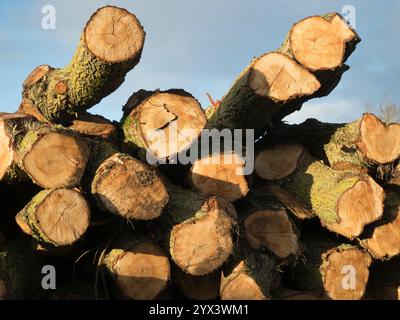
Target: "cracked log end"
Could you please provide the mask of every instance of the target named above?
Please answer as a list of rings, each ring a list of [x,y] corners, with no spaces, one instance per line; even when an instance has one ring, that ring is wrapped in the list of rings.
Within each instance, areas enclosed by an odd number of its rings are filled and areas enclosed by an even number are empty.
[[[244,162],[237,154],[229,152],[231,153],[220,153],[209,156],[196,161],[193,165],[190,172],[190,182],[199,191],[207,195],[214,195],[219,196],[230,202],[232,202],[245,197],[249,190],[249,186],[244,173]]]
[[[112,63],[124,62],[132,59],[140,54],[144,45],[145,33],[139,21],[134,15],[123,9],[111,6],[106,6],[96,11],[92,16],[86,26],[83,35],[86,47],[91,53],[101,60]]]
[[[17,214],[16,219],[17,223],[25,233],[31,235],[39,241],[57,246],[63,246],[70,245],[77,241],[86,231],[89,225],[90,215],[90,207],[80,192],[70,189],[56,189],[52,190],[43,190],[30,201],[28,205]]]
[[[232,252],[233,248],[233,229],[235,225],[235,210],[232,205],[220,198],[216,197],[210,197],[204,204],[200,211],[194,219],[190,219],[173,227],[170,239],[170,250],[172,258],[177,265],[184,271],[192,275],[205,275],[210,273],[218,268],[225,262]]]
[[[108,211],[128,219],[150,220],[158,217],[167,203],[169,198],[168,193],[164,184],[158,175],[150,168],[138,160],[124,154],[116,153],[101,163],[96,172],[95,177],[92,183],[92,192],[98,201],[100,205]]]
[[[73,187],[79,184],[84,172],[89,154],[89,148],[84,141],[74,136],[51,130],[43,135],[37,134],[34,129],[26,134],[21,143],[20,148],[22,154],[19,161],[23,169],[32,179],[37,184],[44,188],[49,189],[63,187]]]
[[[148,93],[144,100],[137,97],[142,93],[140,91],[132,96],[128,101],[125,108],[130,110],[129,114],[125,118],[122,125],[127,142],[132,143],[137,147],[144,149],[150,152],[152,156],[161,159],[167,159],[185,150],[197,139],[205,125],[206,121],[206,117],[198,101],[189,94],[181,90],[172,90],[165,92],[159,92],[159,91]]]
[[[320,84],[316,77],[303,67],[286,55],[276,52],[272,52],[264,55],[256,60],[252,67],[249,83],[251,89],[258,95],[264,97],[268,97],[276,101],[286,101],[300,97],[312,95],[314,93],[320,88]]]
[[[325,70],[331,70],[341,67],[346,60],[350,50],[347,45],[361,41],[356,33],[339,14],[334,13],[324,17],[320,16],[315,16],[304,19],[294,25],[291,30],[289,37],[291,46],[291,52],[297,61],[299,61],[303,66],[312,71]]]

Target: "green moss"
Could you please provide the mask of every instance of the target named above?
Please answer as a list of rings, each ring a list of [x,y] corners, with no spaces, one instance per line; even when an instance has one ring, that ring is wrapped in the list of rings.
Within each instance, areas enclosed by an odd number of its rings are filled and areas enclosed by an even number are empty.
[[[298,171],[289,178],[284,184],[286,190],[295,194],[310,208],[315,212],[324,223],[334,223],[339,221],[337,210],[337,204],[342,194],[354,186],[360,179],[358,175],[343,171],[337,171],[328,167],[321,162],[307,155],[303,155],[299,162]]]

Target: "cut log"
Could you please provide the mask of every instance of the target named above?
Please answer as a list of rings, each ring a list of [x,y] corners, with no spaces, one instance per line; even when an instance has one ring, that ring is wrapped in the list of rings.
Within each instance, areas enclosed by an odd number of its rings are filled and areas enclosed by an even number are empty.
[[[0,246],[0,300],[22,300],[33,299],[36,290],[39,290],[40,278],[41,275],[35,258],[33,253],[29,248],[29,244],[25,242],[15,242]]]
[[[361,245],[366,248],[375,259],[389,259],[400,254],[400,194],[393,192],[385,194],[387,197],[385,203],[384,219],[378,221],[376,226],[375,226],[371,237],[361,241]]]
[[[255,249],[266,249],[275,255],[278,259],[287,261],[292,260],[296,261],[302,250],[302,246],[299,240],[299,233],[296,226],[281,203],[278,202],[274,196],[270,193],[263,192],[256,188],[248,194],[246,198],[236,205],[236,207],[241,223],[241,233],[247,240],[250,246]]]
[[[298,199],[302,200],[307,207],[313,210],[325,227],[331,230],[351,239],[360,235],[366,225],[379,219],[382,215],[383,211],[384,191],[371,177],[358,173],[334,170],[314,158],[300,144],[284,144],[271,147],[260,152],[257,156],[255,162],[255,170],[258,176],[267,180],[278,181],[283,189],[291,193]]]
[[[289,278],[284,279],[292,289],[312,291],[318,294],[325,295],[331,299],[338,300],[359,300],[364,296],[369,276],[369,267],[372,261],[369,254],[354,246],[345,244],[339,245],[336,241],[326,238],[319,238],[312,236],[304,237],[300,238],[305,244],[306,248],[304,261],[299,263],[295,268],[291,275],[285,275]]]
[[[42,124],[40,125],[35,124],[30,127],[16,148],[16,156],[19,167],[31,178],[34,183],[46,189],[75,187],[79,184],[84,172],[89,155],[90,149],[85,141],[71,131]]]
[[[16,221],[20,227],[25,233],[30,235],[40,243],[50,246],[66,246],[74,243],[81,238],[88,228],[90,219],[90,208],[87,202],[80,192],[73,189],[52,189],[50,190],[44,190],[38,193],[16,216]]]
[[[105,139],[109,138],[115,134],[117,129],[113,123],[107,119],[99,115],[93,115],[88,113],[84,113],[79,115],[77,119],[73,120],[69,128],[70,129],[79,133],[86,136],[93,137],[99,137]]]
[[[24,82],[23,98],[31,108],[51,122],[60,123],[65,123],[75,118],[77,113],[82,112],[96,104],[103,98],[118,88],[123,82],[126,74],[139,62],[144,44],[145,33],[137,18],[126,10],[112,6],[106,6],[97,10],[91,17],[84,29],[76,52],[69,65],[61,69],[54,69],[48,66],[40,66],[33,71]]]
[[[315,74],[321,84],[321,88],[317,94],[319,97],[328,95],[336,86],[339,82],[343,73],[348,70],[348,66],[344,64],[361,40],[355,31],[338,13],[331,13],[321,16],[312,16],[304,19],[294,24],[279,51],[288,55],[293,58],[306,68]]]
[[[221,271],[217,270],[207,275],[201,276],[193,276],[182,271],[178,266],[173,269],[173,281],[186,298],[193,300],[214,300],[218,298],[219,294],[220,281],[221,275]]]
[[[273,141],[294,141],[303,144],[316,157],[322,160],[336,170],[358,170],[364,172],[368,171],[369,167],[374,164],[381,165],[392,163],[400,157],[400,124],[393,123],[386,125],[373,114],[366,113],[359,119],[351,123],[345,124],[322,123],[315,119],[309,119],[298,125],[284,125],[276,126],[272,135],[266,138],[264,144],[268,145]]]
[[[103,264],[124,296],[129,299],[140,300],[147,300],[154,299],[167,287],[170,280],[170,266],[168,257],[158,245],[137,234],[128,233],[121,236],[109,251],[105,257]]]
[[[233,248],[233,234],[236,228],[236,212],[233,206],[220,197],[209,197],[168,183],[168,190],[170,194],[170,200],[167,206],[166,212],[162,215],[160,220],[155,227],[159,236],[159,241],[169,250],[172,260],[186,273],[196,276],[200,276],[208,274],[220,267],[228,258],[232,252]]]
[[[93,143],[92,152],[86,177],[88,189],[94,197],[100,208],[107,211],[127,219],[149,220],[159,217],[169,198],[165,185],[154,169],[129,155],[117,152],[111,144],[105,143]]]
[[[225,128],[234,129],[253,129],[260,134],[272,122],[281,120],[285,116],[301,108],[302,103],[311,97],[320,88],[320,84],[316,78],[306,69],[284,54],[275,52],[267,53],[252,61],[248,67],[242,72],[211,117],[208,121],[207,128],[213,128],[221,130]]]
[[[279,278],[277,270],[277,263],[274,257],[266,253],[259,252],[250,248],[245,241],[241,241],[235,249],[234,255],[230,259],[225,267],[221,276],[220,296],[221,300],[267,300],[271,299],[271,292],[279,282]]]
[[[139,153],[143,160],[146,156],[146,152],[155,159],[166,160],[186,150],[192,143],[196,141],[205,125],[206,121],[206,117],[198,101],[188,93],[183,90],[175,89],[166,91],[151,91],[141,90],[133,94],[129,99],[124,108],[124,115],[121,122],[125,140],[128,149]]]
[[[0,113],[0,181],[11,184],[17,181],[24,181],[29,179],[27,176],[17,165],[15,157],[15,146],[19,143],[21,138],[31,125],[33,122],[33,118],[23,114]]]
[[[214,154],[196,161],[191,168],[189,176],[189,181],[194,188],[207,195],[214,195],[219,196],[230,202],[232,202],[245,197],[249,190],[249,185],[245,175],[244,169],[245,163],[238,155],[232,152]]]

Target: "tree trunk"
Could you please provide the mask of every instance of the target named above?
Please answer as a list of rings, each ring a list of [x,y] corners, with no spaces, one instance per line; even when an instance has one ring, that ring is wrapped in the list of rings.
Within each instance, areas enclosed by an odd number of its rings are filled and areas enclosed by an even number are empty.
[[[159,246],[140,235],[130,232],[121,235],[115,242],[107,253],[102,263],[124,296],[130,299],[139,300],[147,300],[154,299],[167,287],[170,280],[170,264],[167,256]]]
[[[25,233],[30,235],[38,241],[46,246],[66,246],[74,243],[81,238],[88,228],[90,220],[90,209],[89,205],[81,193],[73,189],[52,189],[50,190],[44,190],[38,193],[16,216],[16,221],[20,227]]]
[[[245,197],[249,190],[249,185],[245,175],[244,167],[245,165],[244,161],[236,154],[232,152],[225,153],[218,153],[200,159],[195,162],[191,168],[189,176],[189,182],[194,188],[207,195],[214,195],[219,196],[230,202],[232,202]]]
[[[271,291],[279,284],[279,279],[277,269],[277,263],[275,259],[272,255],[251,249],[245,241],[240,241],[238,245],[235,249],[234,255],[230,259],[224,269],[221,280],[220,293],[221,300],[267,300],[271,299]]]
[[[86,136],[93,137],[97,137],[105,139],[111,138],[112,136],[116,135],[117,131],[116,126],[112,122],[105,118],[99,115],[93,115],[88,113],[84,113],[79,115],[77,119],[73,120],[72,123],[68,128],[81,134]]]
[[[298,125],[283,125],[275,127],[272,135],[268,136],[262,145],[269,145],[273,142],[279,141],[280,142],[289,141],[301,143],[316,157],[323,160],[334,169],[339,170],[358,170],[362,172],[367,172],[370,166],[374,164],[380,165],[389,164],[393,162],[400,157],[400,124],[394,123],[387,125],[380,121],[376,116],[366,113],[359,119],[351,123],[345,124],[322,123],[315,119],[309,119]]]
[[[170,194],[170,200],[167,206],[166,211],[161,217],[154,229],[159,238],[158,240],[169,250],[172,260],[186,273],[196,276],[200,276],[208,274],[220,267],[227,259],[232,252],[233,248],[233,235],[236,225],[236,212],[233,206],[222,198],[216,197],[208,197],[204,195],[184,189],[180,187],[168,184],[168,190]]]
[[[314,74],[321,83],[321,87],[316,94],[317,97],[326,96],[336,87],[340,80],[343,73],[350,68],[345,64],[347,59],[355,49],[357,45],[361,40],[357,34],[339,14],[335,13],[332,13],[321,16],[312,16],[304,19],[298,22],[293,25],[279,51],[286,54],[294,59]]]
[[[24,134],[32,124],[34,122],[32,117],[22,114],[0,113],[0,156],[1,154],[0,163],[0,179],[3,183],[12,184],[16,182],[29,180],[28,176],[17,166],[15,155],[15,148],[19,143]]]
[[[354,246],[343,244],[341,245],[337,242],[327,238],[318,238],[314,236],[301,237],[306,247],[304,260],[297,265],[290,275],[286,275],[285,279],[290,288],[297,290],[303,290],[312,291],[324,295],[335,300],[360,300],[364,295],[369,276],[369,267],[372,261],[369,254]]]
[[[366,175],[345,171],[335,171],[314,158],[299,144],[282,144],[265,149],[257,155],[255,162],[255,170],[258,176],[267,180],[277,181],[284,190],[289,192],[295,196],[295,200],[299,199],[318,216],[322,224],[328,229],[351,239],[360,235],[366,225],[379,219],[382,215],[383,211],[384,191],[373,179]]]
[[[33,182],[42,187],[47,189],[60,188],[68,188],[78,186],[84,173],[90,150],[88,146],[82,138],[71,131],[43,124],[34,123],[29,129],[16,147],[16,157],[20,168],[31,178]]]
[[[362,246],[366,248],[375,259],[389,259],[400,254],[400,194],[393,192],[386,194],[384,219],[377,222],[377,225],[375,226],[371,237],[361,241]]]
[[[173,269],[173,281],[186,298],[193,300],[214,300],[218,298],[219,294],[220,281],[221,275],[221,271],[217,270],[209,274],[202,276],[193,276],[182,271],[178,266]]]
[[[267,193],[260,190],[255,189],[248,194],[246,198],[236,205],[236,207],[241,224],[241,233],[247,240],[250,246],[255,249],[266,249],[277,257],[277,259],[287,261],[296,261],[302,250],[302,246],[299,240],[299,233],[296,226],[283,206],[276,199],[271,193]]]
[[[239,76],[218,107],[208,121],[207,128],[221,130],[226,128],[231,129],[255,129],[257,134],[261,134],[266,127],[273,122],[281,120],[283,117],[301,108],[302,103],[309,99],[320,87],[320,83],[310,72],[290,58],[283,54],[275,52],[265,54],[258,58],[253,60],[250,64]]]
[[[94,197],[98,205],[102,209],[127,219],[150,220],[158,217],[167,203],[169,197],[165,185],[153,168],[151,168],[138,160],[126,154],[117,152],[111,144],[104,142],[92,142],[92,152],[85,180],[88,190]]]
[[[81,37],[80,42],[73,58],[69,65],[61,69],[54,69],[48,66],[40,66],[33,71],[24,82],[23,98],[38,113],[51,122],[58,123],[65,123],[75,118],[77,113],[84,111],[96,104],[103,98],[118,88],[123,82],[126,74],[139,62],[144,44],[145,33],[140,23],[135,16],[124,9],[111,6],[105,6],[94,13],[86,25]]]
[[[141,159],[146,159],[146,156],[150,156],[156,160],[168,160],[187,149],[190,145],[196,141],[205,125],[206,119],[205,115],[198,101],[188,93],[183,90],[176,89],[167,91],[149,91],[141,90],[133,94],[129,99],[124,108],[124,115],[121,121],[122,128],[126,145],[129,150],[136,152],[140,155]]]

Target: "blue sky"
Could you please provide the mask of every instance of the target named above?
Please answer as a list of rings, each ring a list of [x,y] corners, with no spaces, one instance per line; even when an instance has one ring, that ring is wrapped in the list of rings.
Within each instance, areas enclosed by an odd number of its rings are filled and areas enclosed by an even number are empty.
[[[387,1],[289,0],[134,0],[127,1],[77,0],[64,1],[58,0],[17,0],[11,1],[1,0],[0,8],[0,111],[16,111],[20,101],[22,82],[33,68],[44,63],[59,67],[67,64],[71,58],[78,42],[81,31],[93,11],[107,3],[127,8],[139,18],[147,34],[145,46],[140,64],[128,74],[125,82],[118,90],[91,109],[91,113],[97,113],[118,121],[122,115],[121,108],[131,93],[139,89],[155,89],[184,88],[198,98],[204,107],[208,106],[207,91],[215,100],[226,93],[235,78],[253,57],[278,48],[293,23],[307,16],[335,11],[340,13],[344,5],[352,5],[356,10],[356,29],[363,40],[348,61],[351,68],[343,77],[341,83],[329,97],[313,100],[305,104],[302,110],[286,118],[291,122],[298,122],[312,116],[324,121],[337,122],[354,120],[364,112],[366,104],[377,105],[384,100],[400,104],[400,1]],[[41,28],[42,15],[41,10],[44,5],[53,5],[56,9],[56,30],[45,30]]]

